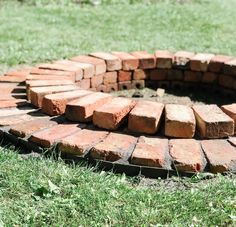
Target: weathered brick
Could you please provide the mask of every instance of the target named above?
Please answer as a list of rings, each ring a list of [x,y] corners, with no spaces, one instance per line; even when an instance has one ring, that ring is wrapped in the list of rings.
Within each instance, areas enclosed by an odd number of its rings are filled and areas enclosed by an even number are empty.
[[[220,173],[228,171],[232,171],[235,172],[236,170],[236,149],[225,140],[203,140],[205,141],[201,141],[201,144],[204,152],[209,163],[211,172],[216,173]]]
[[[214,56],[213,54],[199,53],[197,54],[190,59],[190,66],[191,70],[196,71],[200,71],[204,72],[207,71],[208,67],[208,65],[211,60]]]
[[[48,148],[52,147],[55,143],[60,141],[63,138],[77,132],[81,130],[80,126],[77,124],[59,124],[61,125],[56,125],[54,126],[38,132],[33,133],[29,139],[31,141],[37,144],[42,147],[47,148]]]
[[[148,79],[148,76],[146,71],[141,69],[135,69],[133,72],[133,80],[141,80]]]
[[[171,169],[171,159],[169,154],[168,143],[168,139],[158,138],[147,137],[141,136],[139,139],[137,144],[132,154],[131,159],[131,163],[137,165],[154,167],[158,167],[167,169]]]
[[[171,52],[167,51],[159,50],[160,51],[156,51],[155,54],[156,60],[156,64],[157,68],[165,69],[169,69],[172,68],[173,54]]]
[[[8,83],[2,82],[4,83],[0,83],[0,86],[1,94],[19,93],[25,92],[25,87],[23,86],[19,86],[18,83]]]
[[[29,94],[31,103],[36,106],[39,107],[43,106],[42,105],[42,101],[45,95],[52,94],[69,91],[78,90],[79,88],[78,86],[74,85],[66,85],[64,86],[53,86],[39,87],[35,87],[31,88]]]
[[[129,114],[128,123],[128,129],[135,132],[153,134],[157,132],[164,107],[164,105],[163,104],[149,101],[139,101]]]
[[[31,69],[31,67],[27,67],[29,68],[17,69],[19,70],[10,71],[5,74],[6,76],[21,77],[25,77],[30,73]]]
[[[30,106],[25,106],[21,107],[17,107],[17,108],[15,107],[3,109],[0,109],[0,116],[2,117],[11,116],[23,114],[29,113],[35,111],[35,109]]]
[[[132,86],[131,81],[122,81],[124,82],[119,82],[118,85],[118,89],[121,90],[128,90],[132,88]]]
[[[0,84],[1,82],[12,83],[20,83],[25,81],[26,80],[26,76],[0,76]]]
[[[142,69],[146,69],[155,68],[156,66],[156,59],[154,55],[147,53],[149,52],[143,51],[138,51],[130,53],[139,60],[139,68]]]
[[[133,136],[116,133],[110,133],[104,140],[93,147],[90,152],[91,157],[95,159],[100,159],[104,160],[111,161],[111,162],[120,160],[127,161],[128,159],[131,155],[134,149],[135,145],[137,141],[137,138],[133,137]]]
[[[168,69],[167,79],[173,81],[180,81],[184,79],[184,75],[182,70],[174,69],[170,69],[169,71]]]
[[[26,85],[28,88],[35,87],[48,86],[52,86],[59,85],[57,86],[66,85],[70,85],[75,84],[70,80],[28,80],[26,81]]]
[[[103,84],[104,74],[99,74],[101,75],[96,75],[91,78],[91,88],[95,88],[100,85]]]
[[[185,171],[196,172],[200,172],[204,170],[206,165],[206,160],[202,151],[200,143],[196,140],[192,139],[173,139],[169,141],[170,145],[170,154],[174,162],[174,165],[177,171]]]
[[[179,51],[174,54],[173,66],[174,65],[176,67],[185,68],[189,68],[190,60],[190,59],[194,57],[195,53],[191,52],[183,51]]]
[[[105,138],[106,138],[109,133],[110,132],[104,131],[100,131],[84,129],[78,132],[64,138],[61,141],[58,145],[58,149],[63,153],[66,153],[80,156],[85,154],[86,153],[94,146],[100,142]]]
[[[225,62],[224,66],[224,70],[223,70],[225,74],[232,75],[234,75],[235,77],[236,73],[236,58],[233,59],[229,61]]]
[[[65,76],[63,75],[46,75],[34,74],[30,74],[25,78],[28,80],[54,80],[52,81],[59,80],[69,80],[73,82],[75,82],[76,78],[75,75],[68,75],[70,76],[66,75]]]
[[[58,124],[57,123],[56,121],[53,121],[48,118],[42,118],[44,119],[39,119],[25,122],[24,124],[18,124],[11,126],[9,132],[14,135],[22,138],[30,135],[37,131],[51,127]]]
[[[208,70],[211,72],[213,72],[218,73],[222,71],[224,67],[224,63],[233,59],[233,57],[224,55],[215,55],[210,61],[208,66]]]
[[[166,80],[168,76],[169,70],[165,69],[152,69],[154,70],[150,70],[150,80],[155,80],[159,81]]]
[[[118,98],[113,98],[110,102],[96,109],[95,110],[93,116],[93,121],[94,125],[98,126],[98,127],[112,130],[116,130],[123,122],[128,114],[134,106],[135,106],[136,102],[130,99],[123,98],[117,97]]]
[[[72,91],[59,93],[55,94],[51,94],[44,96],[42,103],[42,110],[43,112],[48,114],[49,115],[57,115],[64,114],[66,106],[66,105],[68,102],[78,98],[82,97],[86,95],[91,94],[91,91],[85,90],[75,90],[77,91]]]
[[[11,100],[1,100],[0,103],[0,108],[7,108],[16,107],[28,105],[28,102],[24,99],[13,99]]]
[[[107,92],[111,92],[118,91],[118,83],[113,83],[115,84],[110,84],[106,85],[107,89]]]
[[[103,92],[108,93],[107,85],[102,84],[100,85],[99,85],[96,87],[96,91],[99,92]]]
[[[112,84],[117,83],[117,73],[116,71],[114,72],[106,72],[104,75],[103,81],[104,85]]]
[[[189,71],[185,71],[184,74],[184,81],[191,82],[200,82],[202,78],[202,73],[197,71],[193,71],[187,70]]]
[[[221,106],[221,108],[223,111],[225,113],[231,118],[234,120],[235,131],[234,132],[236,135],[236,103],[232,103],[234,104],[225,105]]]
[[[193,108],[197,123],[197,128],[201,137],[204,138],[219,138],[226,137],[234,134],[234,121],[228,116],[216,105],[194,105]]]
[[[218,76],[218,81],[219,85],[224,87],[227,88],[233,88],[234,84],[234,80],[233,76],[229,75],[221,74]]]
[[[118,81],[120,82],[127,81],[131,81],[132,77],[132,72],[130,71],[125,71],[122,70],[118,71]]]
[[[40,76],[45,75],[43,76],[47,75],[62,76],[66,76],[70,77],[75,76],[75,73],[74,72],[66,71],[55,70],[49,69],[43,69],[35,67],[36,68],[32,68],[30,72],[31,75],[42,75]]]
[[[132,55],[128,53],[122,52],[112,52],[112,54],[113,54],[119,58],[121,59],[122,63],[122,69],[126,71],[134,70],[138,68],[139,64],[139,60],[135,57]]]
[[[131,88],[134,89],[141,89],[145,88],[145,80],[132,80],[131,83]]]
[[[105,60],[107,69],[107,71],[111,71],[120,70],[122,67],[121,60],[116,56],[112,54],[103,52],[95,52],[97,53],[92,53],[89,55],[95,57]]]
[[[165,107],[165,135],[167,136],[181,138],[191,138],[194,136],[195,132],[196,123],[193,111],[190,107],[184,105],[172,104],[167,104]]]
[[[218,74],[211,72],[204,72],[202,76],[202,82],[205,83],[215,83],[216,82],[218,78]]]
[[[78,99],[76,99],[68,103],[67,104],[65,114],[66,114],[66,118],[73,121],[83,122],[87,122],[92,120],[94,110],[111,101],[112,97],[111,95],[99,92],[97,92]]]

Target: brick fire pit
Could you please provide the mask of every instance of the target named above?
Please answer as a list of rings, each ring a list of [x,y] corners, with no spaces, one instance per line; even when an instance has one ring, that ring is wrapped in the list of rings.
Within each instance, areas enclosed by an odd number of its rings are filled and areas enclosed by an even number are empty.
[[[174,54],[168,51],[156,51],[154,55],[141,50],[132,53],[116,52],[108,53],[100,52],[72,57],[68,60],[59,60],[52,63],[41,64],[31,68],[10,72],[0,78],[2,93],[0,100],[0,135],[5,142],[11,143],[30,151],[34,150],[55,149],[65,157],[76,159],[83,159],[89,162],[98,164],[101,168],[108,169],[133,175],[141,174],[152,177],[163,177],[174,174],[192,175],[197,172],[208,171],[213,173],[236,172],[236,62],[236,58],[231,56],[196,53],[181,51]],[[141,89],[145,87],[191,88],[196,87],[204,92],[209,91],[217,92],[235,101],[221,106],[215,104],[207,105],[193,105],[165,104],[140,99],[140,101],[123,97],[114,97],[111,92],[130,88]]]

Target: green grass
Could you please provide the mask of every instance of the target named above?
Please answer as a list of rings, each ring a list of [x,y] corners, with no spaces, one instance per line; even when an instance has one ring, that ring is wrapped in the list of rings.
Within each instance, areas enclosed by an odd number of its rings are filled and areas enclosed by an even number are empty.
[[[148,180],[141,177],[133,178],[101,172],[93,172],[90,167],[66,165],[62,162],[44,158],[24,159],[10,149],[1,148],[0,156],[0,225],[11,226],[140,226],[158,226],[162,225],[179,226],[221,226],[236,225],[236,179],[234,175],[226,176],[219,176],[209,181],[201,180],[200,176],[191,179],[153,180]],[[95,7],[88,5],[71,4],[69,0],[60,5],[54,4],[44,4],[44,0],[40,1],[32,1],[28,4],[22,4],[10,1],[0,1],[0,72],[4,72],[19,65],[28,65],[95,51],[122,50],[126,51],[143,50],[153,51],[157,49],[184,50],[230,54],[236,55],[236,31],[235,26],[236,16],[235,12],[236,0],[221,1],[217,0],[193,1],[187,0],[182,4],[171,1],[153,1],[157,4],[108,4]],[[36,7],[31,2],[39,2]]]

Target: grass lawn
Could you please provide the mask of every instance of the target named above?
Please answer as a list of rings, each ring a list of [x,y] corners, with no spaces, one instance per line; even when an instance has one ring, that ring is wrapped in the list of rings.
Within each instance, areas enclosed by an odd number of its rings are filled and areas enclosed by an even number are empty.
[[[31,158],[25,159],[10,148],[0,148],[0,226],[122,226],[159,226],[163,225],[172,226],[236,226],[236,178],[233,174],[226,177],[220,175],[210,180],[201,180],[201,175],[191,179],[153,180],[144,179],[140,177],[130,178],[103,172],[95,172],[85,166],[79,166],[67,165],[62,162],[44,158]],[[157,4],[111,4],[94,7],[88,5],[68,4],[60,6],[54,4],[34,6],[30,4],[21,4],[11,0],[0,2],[0,73],[22,65],[30,65],[38,63],[94,51],[122,50],[126,51],[143,50],[153,51],[157,49],[184,50],[229,54],[236,55],[236,31],[235,26],[236,16],[235,12],[236,0],[223,1],[219,0],[185,0],[183,4],[157,0]]]

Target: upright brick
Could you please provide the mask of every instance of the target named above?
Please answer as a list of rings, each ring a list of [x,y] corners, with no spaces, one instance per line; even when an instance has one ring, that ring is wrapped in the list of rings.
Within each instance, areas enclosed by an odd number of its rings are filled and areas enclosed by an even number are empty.
[[[98,92],[90,94],[84,97],[79,98],[67,103],[65,114],[66,114],[66,118],[73,121],[83,122],[87,122],[92,120],[94,110],[111,101],[112,97],[111,95],[99,92]]]
[[[123,134],[115,133],[110,133],[104,140],[96,145],[91,149],[90,154],[92,158],[97,159],[105,160],[113,162],[118,160],[127,161],[131,155],[134,149],[135,145],[138,139],[132,136]]]
[[[119,71],[118,72],[118,80],[119,82],[130,81],[132,80],[132,72],[130,71],[125,71],[121,70]]]
[[[146,69],[155,68],[156,66],[156,59],[154,55],[147,53],[149,52],[143,51],[138,51],[130,53],[139,60],[139,68],[142,69]]]
[[[42,110],[43,112],[48,114],[49,115],[57,115],[64,114],[66,107],[66,105],[68,102],[73,100],[87,95],[92,93],[91,91],[85,90],[77,90],[75,91],[63,92],[55,94],[51,94],[44,96],[42,103]]]
[[[190,66],[191,70],[196,71],[201,71],[203,72],[207,71],[209,63],[214,56],[213,54],[199,53],[197,54],[190,59]]]
[[[111,71],[120,70],[122,68],[121,61],[118,57],[112,54],[103,52],[95,52],[97,53],[92,53],[90,54],[91,56],[99,58],[105,60],[107,69],[107,71]]]
[[[183,68],[189,68],[190,63],[190,59],[194,57],[195,53],[191,52],[183,51],[179,51],[174,54],[174,56],[173,63],[174,67]]]
[[[197,128],[199,133],[202,138],[220,138],[229,136],[234,134],[234,121],[228,116],[216,105],[194,105],[193,108],[197,123]]]
[[[159,103],[148,101],[139,101],[129,114],[128,123],[128,129],[134,132],[151,134],[155,134],[157,132],[164,107],[163,103]]]
[[[165,135],[167,136],[181,138],[191,138],[194,136],[195,132],[196,123],[193,111],[190,107],[184,105],[172,104],[167,104],[165,107]]]
[[[79,55],[81,56],[76,56],[69,59],[76,62],[91,64],[94,65],[95,69],[95,74],[97,75],[102,74],[106,72],[106,65],[104,60],[89,56],[83,55]]]
[[[104,131],[99,131],[93,130],[85,129],[64,138],[61,141],[58,145],[58,149],[63,153],[66,153],[75,155],[79,156],[83,155],[88,152],[91,148],[100,142],[105,138],[106,138],[109,133],[110,132]]]
[[[165,69],[169,69],[172,68],[173,55],[170,51],[166,51],[161,50],[157,51],[155,53],[156,60],[156,64],[157,68]]]
[[[234,132],[236,135],[236,103],[231,103],[233,104],[225,105],[221,106],[221,108],[223,111],[225,113],[231,118],[234,120],[235,131]]]
[[[93,116],[93,121],[94,125],[98,126],[98,127],[107,129],[111,130],[115,130],[122,124],[125,119],[125,118],[134,106],[135,106],[136,102],[130,99],[122,98],[117,97],[119,98],[114,98],[108,103],[107,103],[99,108],[95,109]]]
[[[117,83],[117,76],[118,78],[117,73],[116,71],[112,72],[106,72],[104,75],[103,81],[104,85],[112,84]]]
[[[232,171],[235,172],[236,170],[236,149],[225,140],[203,140],[205,141],[201,141],[201,144],[204,152],[209,163],[210,168],[211,172],[216,173],[220,173],[228,171]]]
[[[206,165],[206,160],[202,151],[200,143],[197,140],[193,139],[173,139],[169,141],[170,149],[170,154],[173,160],[174,165],[177,171],[201,172],[205,169]]]
[[[111,53],[121,59],[122,63],[122,68],[124,71],[128,71],[137,69],[139,65],[139,60],[135,57],[132,55],[128,53],[122,52],[113,52]]]
[[[219,73],[222,72],[222,71],[224,67],[224,63],[225,63],[231,60],[232,58],[233,60],[233,57],[224,55],[215,55],[210,61],[208,66],[208,70],[211,72]]]
[[[42,147],[47,148],[48,148],[52,147],[55,143],[60,141],[63,138],[77,132],[81,130],[80,126],[77,124],[59,124],[61,125],[56,125],[54,126],[38,132],[33,133],[29,139],[31,141],[37,144]]]
[[[147,137],[141,136],[139,139],[137,144],[132,154],[131,159],[131,163],[137,165],[153,167],[157,167],[167,169],[171,169],[171,159],[169,154],[168,143],[168,139]]]

